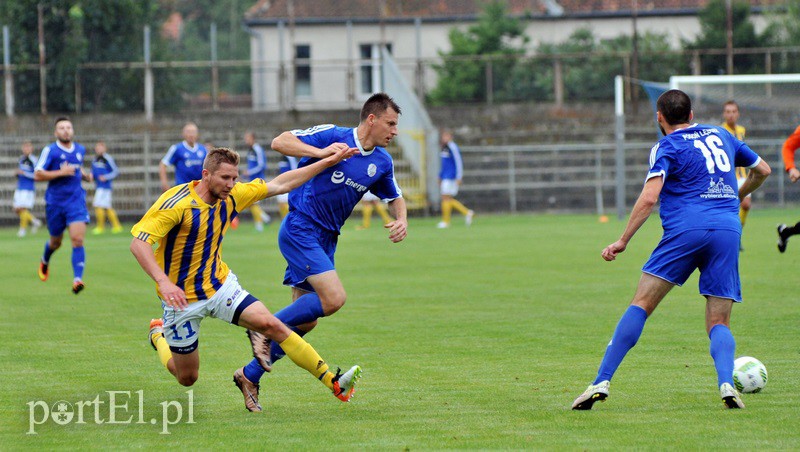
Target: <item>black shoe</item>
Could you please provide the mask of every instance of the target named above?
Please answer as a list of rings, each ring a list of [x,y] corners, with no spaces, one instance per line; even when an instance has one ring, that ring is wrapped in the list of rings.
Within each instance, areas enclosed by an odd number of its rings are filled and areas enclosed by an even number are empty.
[[[787,224],[781,224],[777,226],[778,239],[777,243],[777,247],[780,253],[784,253],[786,249],[788,240],[788,236],[785,236],[784,232],[787,228]]]

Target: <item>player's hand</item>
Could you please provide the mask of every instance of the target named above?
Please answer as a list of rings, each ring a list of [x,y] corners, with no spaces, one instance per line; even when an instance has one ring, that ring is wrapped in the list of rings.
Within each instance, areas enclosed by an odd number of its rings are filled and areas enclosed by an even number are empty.
[[[163,301],[168,305],[178,310],[182,310],[189,306],[188,305],[184,291],[169,280],[166,280],[158,284],[160,294],[161,292]]]
[[[105,182],[106,181],[106,177],[102,175],[99,175],[97,179],[102,182]]]
[[[336,154],[338,151],[350,149],[349,145],[344,143],[338,142],[330,145],[322,149],[319,158],[322,159]]]
[[[328,167],[333,166],[338,163],[345,159],[349,158],[353,156],[359,151],[358,148],[351,148],[347,145],[343,145],[343,147],[338,148],[333,154],[324,159]],[[340,144],[342,143],[336,143],[333,145]]]
[[[788,175],[791,182],[793,183],[800,179],[800,170],[796,169],[797,168],[793,168],[789,170]]]
[[[393,243],[397,243],[405,239],[407,235],[407,230],[408,224],[406,220],[396,220],[391,222],[384,225],[384,229],[385,228],[389,229],[389,238]]]
[[[623,240],[619,240],[607,246],[603,251],[601,255],[607,261],[611,261],[615,260],[617,255],[625,251],[627,244],[622,241]]]

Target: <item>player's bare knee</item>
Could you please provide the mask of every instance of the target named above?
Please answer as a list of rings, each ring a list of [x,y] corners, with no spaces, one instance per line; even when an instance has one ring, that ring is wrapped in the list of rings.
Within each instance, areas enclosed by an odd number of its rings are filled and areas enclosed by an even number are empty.
[[[176,376],[178,383],[186,387],[192,386],[197,380],[198,376],[197,372],[188,372],[190,373],[182,374]]]
[[[254,326],[256,330],[263,334],[270,339],[274,339],[277,334],[287,328],[282,321],[275,317],[271,315],[262,318],[258,320]]]
[[[84,241],[82,237],[80,238],[71,238],[71,243],[73,248],[80,247],[82,247]]]
[[[346,292],[343,290],[336,292],[321,299],[324,312],[326,316],[334,313],[338,311],[345,304],[346,300]]]

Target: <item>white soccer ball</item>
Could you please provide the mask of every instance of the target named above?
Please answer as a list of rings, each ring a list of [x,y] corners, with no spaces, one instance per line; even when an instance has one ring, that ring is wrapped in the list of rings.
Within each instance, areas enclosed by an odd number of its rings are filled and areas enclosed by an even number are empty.
[[[765,366],[757,359],[749,356],[745,356],[736,359],[734,363],[733,379],[735,387],[739,392],[746,393],[756,393],[762,390],[767,385],[768,375]]]

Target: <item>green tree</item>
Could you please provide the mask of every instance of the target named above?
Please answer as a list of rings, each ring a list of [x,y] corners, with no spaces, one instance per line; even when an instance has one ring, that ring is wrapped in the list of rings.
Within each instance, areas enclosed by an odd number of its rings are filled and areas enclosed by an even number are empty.
[[[698,18],[701,28],[701,32],[694,41],[684,41],[684,47],[689,50],[718,49],[725,49],[727,45],[727,17],[726,0],[711,0],[700,12]],[[732,15],[732,43],[734,48],[750,48],[768,46],[774,41],[774,28],[769,28],[760,35],[756,33],[754,26],[750,20],[750,3],[742,0],[734,0],[731,7]],[[734,72],[739,73],[758,73],[763,72],[763,57],[739,55],[734,57]],[[709,75],[725,74],[727,70],[726,55],[703,55],[701,62],[701,73]]]
[[[439,77],[437,85],[430,94],[430,100],[434,103],[478,101],[485,99],[487,95],[486,84],[487,64],[491,65],[494,95],[499,100],[504,100],[510,97],[514,89],[510,82],[519,55],[524,55],[524,45],[530,40],[524,33],[524,26],[519,19],[510,17],[504,2],[495,0],[485,4],[477,23],[464,31],[454,28],[449,33],[451,48],[449,52],[438,52],[444,63],[433,67]]]

